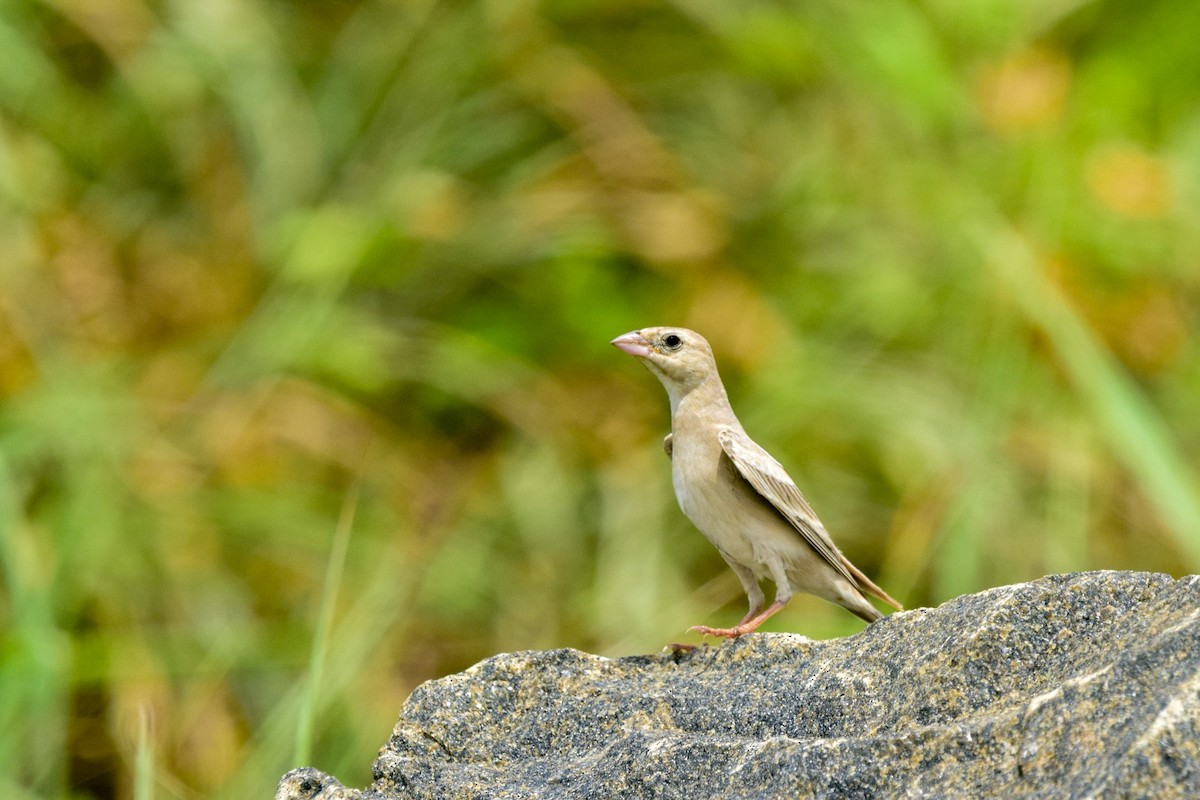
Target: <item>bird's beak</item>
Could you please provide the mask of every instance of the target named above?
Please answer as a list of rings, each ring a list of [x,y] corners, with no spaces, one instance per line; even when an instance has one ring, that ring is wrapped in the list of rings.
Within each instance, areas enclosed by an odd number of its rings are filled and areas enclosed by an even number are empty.
[[[617,337],[610,343],[625,353],[643,359],[651,354],[650,342],[637,331],[633,331]]]

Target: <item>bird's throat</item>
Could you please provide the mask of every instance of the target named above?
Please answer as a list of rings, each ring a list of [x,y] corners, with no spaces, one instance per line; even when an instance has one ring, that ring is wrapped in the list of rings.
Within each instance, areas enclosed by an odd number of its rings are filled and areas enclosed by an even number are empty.
[[[681,415],[700,414],[713,417],[713,422],[724,423],[736,421],[726,393],[719,379],[707,379],[685,390],[681,387],[664,381],[670,402],[673,428]]]

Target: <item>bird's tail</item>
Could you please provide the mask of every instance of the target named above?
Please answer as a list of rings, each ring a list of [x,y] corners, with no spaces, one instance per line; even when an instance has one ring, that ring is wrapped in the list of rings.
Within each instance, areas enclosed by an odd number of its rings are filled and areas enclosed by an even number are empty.
[[[871,623],[884,617],[862,594],[857,594],[852,599],[837,604],[854,614],[867,623]]]
[[[843,557],[843,563],[858,584],[858,588],[863,592],[878,598],[899,611],[903,610],[903,606],[875,584],[863,573],[848,560]]]

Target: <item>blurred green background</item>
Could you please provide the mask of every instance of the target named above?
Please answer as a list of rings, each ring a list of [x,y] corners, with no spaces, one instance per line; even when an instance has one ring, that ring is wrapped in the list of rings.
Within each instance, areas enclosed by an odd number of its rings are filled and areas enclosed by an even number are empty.
[[[358,786],[413,686],[504,650],[573,646],[608,655],[653,652],[695,623],[734,623],[745,603],[735,578],[676,509],[660,444],[670,420],[658,381],[607,342],[627,330],[661,323],[694,326],[711,340],[746,429],[786,464],[849,557],[910,608],[1051,572],[1111,568],[1188,572],[1200,566],[1200,503],[1193,456],[1200,444],[1200,356],[1194,338],[1200,282],[1200,69],[1195,3],[974,0],[839,2],[424,0],[18,0],[0,5],[0,767],[3,797],[268,798],[283,771],[310,762]],[[825,638],[861,630],[856,618],[808,597],[765,626]]]

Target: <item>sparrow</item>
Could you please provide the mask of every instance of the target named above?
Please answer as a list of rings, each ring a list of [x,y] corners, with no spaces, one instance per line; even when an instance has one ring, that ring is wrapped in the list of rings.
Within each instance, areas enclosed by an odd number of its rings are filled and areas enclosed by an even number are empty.
[[[749,633],[786,606],[795,591],[805,592],[839,605],[870,623],[883,616],[865,597],[870,594],[900,611],[903,607],[870,580],[841,553],[799,489],[781,465],[747,435],[731,407],[709,343],[697,332],[677,327],[649,327],[623,334],[610,343],[640,361],[665,387],[670,403],[672,432],[664,439],[664,448],[671,461],[674,492],[681,510],[717,550],[738,578],[749,600],[749,613],[732,629],[700,625],[689,628],[702,634],[733,638]],[[765,596],[759,582],[766,577],[776,585],[774,603],[764,608]]]

